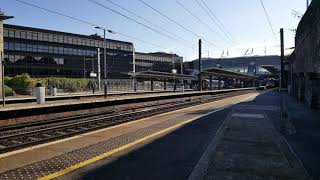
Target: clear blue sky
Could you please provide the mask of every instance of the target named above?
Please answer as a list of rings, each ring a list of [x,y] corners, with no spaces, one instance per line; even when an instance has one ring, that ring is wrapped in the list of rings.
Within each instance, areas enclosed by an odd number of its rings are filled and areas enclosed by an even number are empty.
[[[281,27],[285,28],[285,48],[294,47],[294,34],[287,29],[295,29],[299,21],[292,13],[292,9],[303,14],[306,9],[306,0],[265,0],[263,1],[278,39],[275,40],[259,0],[204,0],[222,22],[226,28],[234,37],[237,43],[237,45],[226,41],[223,34],[204,11],[197,5],[196,0],[179,0],[182,4],[194,13],[211,27],[211,29],[219,33],[213,33],[209,28],[200,23],[186,11],[174,0],[143,0],[145,1],[192,31],[202,36],[206,39],[218,45],[221,48],[217,48],[203,41],[203,49],[204,57],[208,57],[208,52],[211,57],[220,57],[224,49],[229,52],[229,56],[242,56],[248,48],[253,48],[253,55],[264,55],[265,45],[267,46],[267,54],[279,54],[279,30]],[[85,0],[23,0],[28,2],[95,23],[113,30],[145,40],[162,46],[164,49],[152,46],[120,35],[108,34],[108,38],[134,42],[137,51],[147,52],[162,51],[171,51],[176,52],[190,60],[197,57],[197,45],[198,38],[171,22],[156,13],[137,0],[111,0],[137,13],[143,17],[189,41],[190,42],[183,42],[183,46],[152,31],[120,16],[110,11],[104,9]],[[15,18],[7,21],[7,23],[82,34],[102,33],[101,32],[86,24],[78,22],[56,15],[19,3],[14,0],[1,0],[0,8],[7,14],[15,16]],[[110,7],[127,15],[129,14],[104,0],[96,0]],[[194,46],[194,50],[187,47]]]

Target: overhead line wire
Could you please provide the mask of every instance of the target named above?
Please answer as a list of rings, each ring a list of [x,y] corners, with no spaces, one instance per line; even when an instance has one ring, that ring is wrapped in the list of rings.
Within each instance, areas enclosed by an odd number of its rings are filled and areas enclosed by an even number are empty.
[[[216,22],[216,21],[203,6],[198,0],[195,0],[195,1],[198,5],[208,16],[212,21],[220,30],[230,42],[235,44],[231,38],[227,35],[226,34],[222,27]]]
[[[180,2],[178,0],[176,1],[178,5],[179,5],[192,16],[196,19],[202,24],[208,28],[208,29],[214,33],[218,34],[218,32],[217,32],[211,28],[208,24],[204,22],[197,16],[189,9]]]
[[[181,40],[186,42],[191,43],[190,41],[186,40],[178,35],[174,33],[169,31],[162,27],[143,17],[136,13],[124,7],[119,4],[116,3],[111,0],[104,0],[112,4],[129,13],[137,17],[154,26],[164,31],[169,34],[171,34],[177,38],[181,39]]]
[[[139,1],[146,6],[155,11],[159,14],[167,19],[180,27],[185,30],[197,37],[204,40],[205,41],[215,47],[220,48],[217,45],[209,41],[192,31],[186,27],[182,25],[178,22],[174,20],[165,14],[160,11],[149,4],[142,0],[137,0]]]
[[[20,0],[15,0],[15,1],[29,6],[43,10],[48,12],[62,16],[73,20],[87,24],[94,27],[95,27],[97,26],[102,27],[97,24],[84,20],[65,14],[61,13],[60,12],[49,9],[33,4]],[[143,43],[151,45],[160,48],[165,49],[167,49],[163,47],[154,43],[147,41],[144,40],[130,35],[128,35],[124,33],[117,31],[115,31],[111,30],[117,34],[121,35],[128,38],[134,39]],[[106,27],[103,28],[107,29]]]
[[[276,41],[277,39],[272,25],[268,14],[264,5],[263,1],[261,0],[260,1],[260,2],[262,6],[266,17],[271,30],[273,35],[275,39]]]
[[[232,41],[235,41],[233,42],[237,43],[234,37],[227,29],[222,22],[215,14],[211,8],[206,4],[204,0],[201,0],[201,1],[213,16],[217,21],[219,24],[220,22],[220,24],[227,34],[231,37]]]
[[[160,31],[141,22],[130,17],[115,10],[95,0],[86,0],[101,7],[105,9],[113,12],[119,15],[136,23],[144,27],[161,35],[169,39],[170,40],[175,42],[181,45],[186,47],[190,48],[192,47],[186,46],[186,45],[175,40],[174,40],[175,38]]]

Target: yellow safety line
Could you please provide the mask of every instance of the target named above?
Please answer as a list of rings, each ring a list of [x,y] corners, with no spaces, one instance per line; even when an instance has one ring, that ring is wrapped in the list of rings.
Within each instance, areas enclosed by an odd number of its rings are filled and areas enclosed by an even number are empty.
[[[104,153],[100,155],[79,163],[71,166],[67,168],[48,175],[37,179],[40,180],[47,180],[56,178],[66,174],[70,172],[90,164],[96,162],[105,158],[121,151],[129,148],[142,142],[150,139],[157,136],[165,133],[179,127],[180,126],[187,124],[191,122],[199,119],[204,116],[206,116],[213,113],[231,106],[235,104],[232,104],[225,107],[217,109],[211,112],[206,114],[199,117],[196,117],[180,123],[175,125],[159,131],[150,135],[146,136],[142,138],[127,144],[112,150]],[[244,101],[245,100],[241,100],[237,103]]]
[[[60,176],[64,175],[72,171],[90,164],[103,159],[116,153],[131,147],[140,143],[147,140],[157,136],[174,129],[178,127],[191,122],[200,118],[198,117],[183,122],[170,127],[157,132],[153,134],[149,135],[137,140],[117,148],[110,151],[104,153],[100,155],[87,160],[71,166],[67,168],[48,175],[38,179],[41,180],[46,180],[56,178]]]

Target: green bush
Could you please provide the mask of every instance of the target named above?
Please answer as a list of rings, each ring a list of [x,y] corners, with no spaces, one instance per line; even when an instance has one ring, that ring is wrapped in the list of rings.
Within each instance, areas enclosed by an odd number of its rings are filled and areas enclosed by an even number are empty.
[[[65,78],[52,77],[48,78],[43,78],[42,81],[45,82],[46,86],[49,86],[54,87],[59,89],[63,89],[64,91],[71,92],[84,91],[90,88],[92,83],[91,80],[87,79],[71,78]],[[38,81],[40,80],[41,81],[39,78]]]
[[[23,75],[18,75],[15,77],[5,77],[5,83],[7,86],[12,88],[17,94],[26,95],[31,95],[33,88],[34,87],[35,87],[37,83],[39,83],[44,87],[48,88],[49,87],[55,87],[59,89],[61,89],[66,92],[72,92],[83,91],[87,90],[91,88],[93,84],[97,84],[93,80],[89,79],[71,78],[54,77],[44,78],[32,78],[27,74],[21,74]]]
[[[7,85],[13,89],[16,93],[23,95],[30,95],[32,92],[33,85],[34,83],[28,74],[20,74],[22,75],[17,75],[16,77],[9,79],[11,78],[7,78]]]
[[[4,88],[5,92],[5,96],[15,96],[16,95],[15,91],[11,88],[9,86],[5,85]]]

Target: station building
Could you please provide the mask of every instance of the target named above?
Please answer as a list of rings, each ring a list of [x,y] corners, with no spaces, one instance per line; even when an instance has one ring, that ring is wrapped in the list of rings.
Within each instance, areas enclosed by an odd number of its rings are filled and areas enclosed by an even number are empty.
[[[43,29],[14,25],[4,24],[4,29],[3,33],[4,41],[4,50],[5,72],[5,76],[14,76],[19,74],[26,73],[33,77],[46,77],[50,76],[80,78],[88,77],[91,72],[97,72],[98,61],[97,60],[97,49],[100,48],[101,53],[101,77],[104,77],[103,55],[104,39],[97,35],[84,35]],[[106,40],[107,54],[107,77],[110,79],[127,79],[131,77],[127,74],[133,70],[133,43],[129,42],[108,39]],[[183,61],[181,56],[164,53],[142,53],[136,52],[136,72],[150,70],[154,71],[171,72],[173,68]]]

